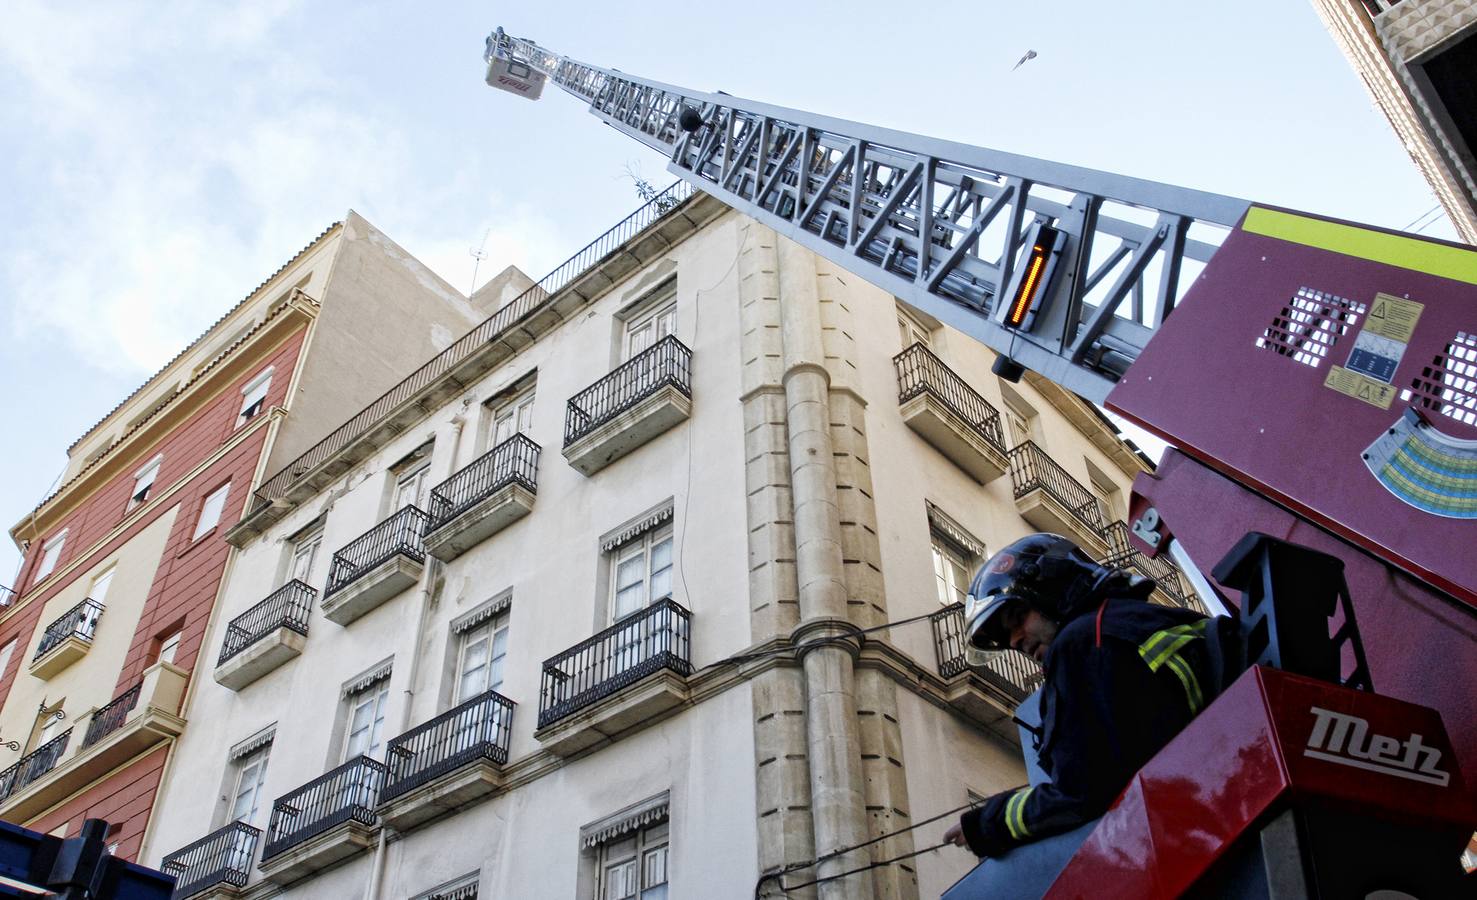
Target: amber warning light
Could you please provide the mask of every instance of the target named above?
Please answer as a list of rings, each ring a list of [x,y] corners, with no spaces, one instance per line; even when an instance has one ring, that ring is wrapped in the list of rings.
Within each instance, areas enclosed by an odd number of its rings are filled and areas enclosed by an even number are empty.
[[[1024,331],[1030,331],[1049,293],[1048,289],[1065,239],[1065,233],[1054,227],[1037,223],[1028,236],[1028,251],[1019,262],[1012,280],[1014,289],[1006,294],[1011,300],[1002,310],[999,321],[1004,327]]]

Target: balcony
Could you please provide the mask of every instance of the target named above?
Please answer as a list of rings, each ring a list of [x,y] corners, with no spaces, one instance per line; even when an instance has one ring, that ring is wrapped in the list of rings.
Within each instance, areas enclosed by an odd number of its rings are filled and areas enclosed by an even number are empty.
[[[535,737],[550,751],[563,757],[613,739],[634,726],[687,701],[687,677],[690,673],[690,612],[669,598],[654,604],[543,663],[538,724]]]
[[[425,557],[423,537],[430,523],[430,516],[415,506],[406,506],[334,554],[322,605],[325,617],[341,625],[346,625],[412,586],[419,580]]]
[[[1102,561],[1104,565],[1133,571],[1153,580],[1156,586],[1151,599],[1163,605],[1186,608],[1199,612],[1206,612],[1193,592],[1186,589],[1177,568],[1167,560],[1149,557],[1141,553],[1130,543],[1128,525],[1116,520],[1104,529],[1103,536],[1109,549]]]
[[[1070,538],[1093,557],[1101,557],[1107,549],[1102,533],[1105,524],[1098,499],[1037,445],[1031,441],[1025,441],[1010,451],[1010,471],[1015,502],[1022,517],[1039,531],[1050,532]]]
[[[514,703],[496,692],[490,691],[473,698],[388,742],[386,761],[389,770],[379,810],[382,820],[401,832],[491,794],[502,787],[501,767],[507,763]]]
[[[261,831],[242,822],[234,822],[169,855],[162,860],[161,870],[176,877],[176,886],[172,897],[180,899],[205,895],[222,900],[239,896],[239,892],[248,882],[257,844]]]
[[[516,433],[430,491],[431,523],[425,538],[426,552],[443,561],[449,561],[532,511],[537,487],[537,472],[541,447],[522,434]]]
[[[104,610],[103,605],[91,599],[85,599],[46,627],[30,666],[31,674],[43,679],[49,679],[66,668],[86,654],[91,647],[97,624]]]
[[[969,667],[964,658],[965,624],[962,604],[957,603],[943,608],[930,617],[934,638],[939,674],[949,682],[946,692],[949,704],[970,717],[992,726],[998,723],[1009,726],[1009,720],[1003,720],[1002,710],[1012,710],[1038,688],[1043,677],[1040,667],[1032,658],[1013,650],[994,655],[985,666]]]
[[[228,623],[214,678],[217,682],[236,692],[302,653],[306,643],[309,615],[318,593],[301,581],[294,579]]]
[[[671,334],[635,356],[567,402],[563,455],[575,469],[588,477],[691,416],[690,369],[691,351]]]
[[[77,719],[72,729],[0,774],[0,816],[11,821],[23,821],[42,812],[149,749],[178,736],[186,725],[179,713],[189,673],[167,662],[159,662],[144,671],[140,682],[105,705]],[[83,736],[74,753],[68,754],[68,743],[64,738],[76,730]],[[21,766],[31,760],[27,769]]]
[[[276,884],[288,884],[333,866],[371,847],[380,824],[375,812],[387,772],[384,764],[361,755],[279,799],[274,803],[260,866],[265,877]]]
[[[21,794],[31,785],[51,772],[67,748],[73,729],[68,729],[34,750],[0,773],[0,810],[8,806],[11,798]]]
[[[924,346],[916,343],[893,358],[899,389],[899,411],[905,423],[942,454],[983,485],[1007,472],[1009,464],[998,411]]]

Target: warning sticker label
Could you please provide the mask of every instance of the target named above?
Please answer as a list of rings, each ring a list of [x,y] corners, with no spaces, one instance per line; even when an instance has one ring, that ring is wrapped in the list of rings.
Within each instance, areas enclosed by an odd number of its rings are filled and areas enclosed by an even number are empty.
[[[1423,304],[1378,292],[1366,320],[1364,331],[1402,343],[1408,343],[1424,308]]]
[[[1390,385],[1424,307],[1422,304],[1378,292],[1372,303],[1362,331],[1356,339],[1346,365],[1347,370],[1364,378]],[[1372,396],[1366,397],[1363,387],[1350,384],[1350,379],[1343,377],[1337,379],[1331,374],[1324,385],[1375,403],[1383,408],[1388,408],[1388,401],[1381,403]],[[1352,392],[1344,388],[1351,386],[1356,389]]]
[[[1324,381],[1324,386],[1383,409],[1389,409],[1396,392],[1391,384],[1371,378],[1358,372],[1343,367],[1333,366]]]

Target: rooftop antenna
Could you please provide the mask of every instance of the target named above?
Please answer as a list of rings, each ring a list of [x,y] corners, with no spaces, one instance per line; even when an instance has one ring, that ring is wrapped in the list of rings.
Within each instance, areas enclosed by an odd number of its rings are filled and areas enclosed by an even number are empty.
[[[470,298],[475,291],[476,285],[477,274],[481,261],[489,256],[485,250],[485,245],[490,233],[490,227],[485,231],[481,244],[476,248],[469,248],[469,255],[475,260],[473,269],[471,290],[469,290],[468,297]]]

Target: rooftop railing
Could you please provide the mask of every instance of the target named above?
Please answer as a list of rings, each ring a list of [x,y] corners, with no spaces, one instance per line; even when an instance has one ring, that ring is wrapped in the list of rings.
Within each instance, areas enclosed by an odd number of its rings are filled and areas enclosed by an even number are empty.
[[[993,655],[984,667],[972,668],[964,661],[964,646],[966,627],[963,615],[963,605],[956,603],[939,610],[929,618],[933,629],[939,672],[945,678],[952,678],[966,671],[972,671],[992,684],[1018,703],[1030,695],[1041,682],[1043,675],[1039,665],[1031,658],[1011,649]]]
[[[1019,499],[1034,490],[1039,490],[1051,496],[1085,527],[1095,534],[1100,534],[1105,525],[1099,500],[1035,443],[1027,440],[1010,450],[1010,468],[1014,498]]]
[[[302,581],[293,579],[264,599],[235,618],[228,624],[218,663],[223,664],[255,643],[285,627],[306,637],[311,608],[318,593]]]
[[[917,342],[893,358],[899,387],[899,405],[923,394],[928,394],[968,424],[985,440],[1002,453],[1006,452],[999,412],[923,344]]]
[[[595,703],[662,669],[669,669],[684,677],[690,674],[690,612],[669,598],[657,602],[543,663],[538,727],[542,728]]]
[[[349,761],[275,801],[262,854],[263,861],[269,859],[338,825],[352,820],[371,828],[379,824],[375,811],[387,772],[384,764],[363,755]]]
[[[609,374],[570,399],[567,403],[564,443],[566,447],[669,384],[690,397],[690,371],[691,351],[673,335],[668,335],[621,365]]]
[[[46,627],[33,659],[39,659],[70,637],[76,637],[89,642],[93,639],[98,621],[105,608],[102,604],[89,598],[82,601]]]
[[[233,822],[197,841],[166,856],[161,863],[161,869],[177,878],[173,898],[183,898],[191,896],[213,886],[223,884],[244,887],[248,882],[257,843],[262,831],[242,822]]]
[[[128,715],[137,705],[141,694],[142,682],[140,682],[104,706],[94,712],[89,722],[81,747],[85,749],[97,743],[123,725]]]
[[[285,497],[297,479],[328,460],[395,410],[424,390],[488,343],[495,340],[557,293],[604,260],[620,247],[692,194],[692,186],[679,180],[572,256],[538,282],[369,405],[262,484],[255,494],[255,509]]]
[[[335,553],[324,593],[326,597],[347,586],[364,574],[397,555],[403,555],[418,562],[424,562],[425,554],[423,540],[431,517],[416,506],[406,506]]]
[[[382,797],[384,801],[403,794],[476,760],[485,759],[497,765],[507,763],[514,703],[495,691],[487,691],[387,742],[386,761],[389,771]]]
[[[4,802],[12,796],[51,771],[65,751],[72,731],[70,728],[40,746],[0,773],[0,803]]]
[[[441,527],[489,496],[511,484],[517,484],[532,492],[537,491],[537,470],[541,447],[520,433],[512,436],[450,477],[431,491],[430,498],[431,531]]]

